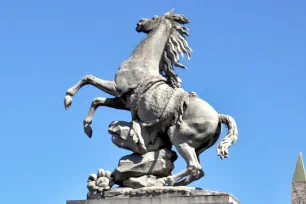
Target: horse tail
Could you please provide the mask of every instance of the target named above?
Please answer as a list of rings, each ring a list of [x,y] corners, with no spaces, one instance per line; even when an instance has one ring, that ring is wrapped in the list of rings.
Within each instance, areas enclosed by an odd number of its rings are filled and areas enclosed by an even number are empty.
[[[220,156],[221,159],[228,158],[228,148],[232,146],[231,145],[235,143],[238,138],[238,131],[237,126],[235,121],[231,116],[227,115],[220,114],[218,115],[220,123],[222,123],[226,125],[228,129],[228,132],[226,136],[220,143],[218,146],[217,150],[218,156]]]

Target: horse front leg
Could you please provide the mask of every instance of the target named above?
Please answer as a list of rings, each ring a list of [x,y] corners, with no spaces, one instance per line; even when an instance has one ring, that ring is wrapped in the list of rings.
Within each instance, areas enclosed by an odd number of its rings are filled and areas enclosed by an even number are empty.
[[[92,123],[92,119],[95,112],[98,107],[103,106],[109,107],[122,110],[129,110],[126,106],[124,102],[119,98],[108,98],[96,97],[91,104],[91,106],[88,113],[83,122],[84,126],[84,130],[88,137],[91,138],[92,136],[92,129],[90,125]]]
[[[80,88],[84,86],[89,84],[94,86],[103,91],[109,94],[114,96],[119,97],[121,94],[120,90],[117,87],[117,83],[116,85],[115,81],[109,81],[100,79],[92,75],[87,75],[84,77],[73,86],[66,91],[66,95],[64,99],[64,104],[66,109],[67,109],[71,106],[72,102],[72,96],[74,96]]]

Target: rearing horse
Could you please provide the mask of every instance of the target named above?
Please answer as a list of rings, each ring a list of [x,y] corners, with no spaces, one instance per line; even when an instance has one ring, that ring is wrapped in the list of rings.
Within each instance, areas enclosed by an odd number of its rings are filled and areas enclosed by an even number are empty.
[[[180,25],[189,23],[189,21],[185,16],[178,14],[174,14],[172,10],[159,17],[155,16],[151,19],[141,19],[137,24],[136,31],[148,34],[146,38],[137,46],[130,57],[121,64],[117,73],[114,81],[108,81],[97,78],[91,75],[85,76],[77,83],[67,91],[64,101],[66,110],[72,105],[72,98],[81,87],[85,85],[90,84],[109,94],[115,96],[115,98],[98,98],[94,99],[88,114],[84,121],[85,131],[90,138],[93,132],[90,126],[93,115],[97,107],[102,106],[131,111],[133,119],[137,119],[143,129],[150,128],[156,129],[155,135],[159,132],[163,132],[168,136],[170,141],[176,148],[179,154],[183,157],[187,164],[187,168],[176,174],[159,179],[169,185],[186,185],[204,176],[198,157],[200,153],[207,149],[216,143],[220,135],[222,122],[228,127],[228,134],[220,143],[217,150],[221,159],[228,157],[228,148],[237,140],[238,130],[234,119],[230,116],[219,114],[206,102],[192,94],[188,94],[179,87],[181,82],[179,78],[173,70],[173,66],[187,68],[179,62],[179,53],[182,57],[185,54],[189,57],[192,51],[184,37],[188,35],[188,29]],[[123,147],[138,153],[145,153],[147,142],[143,142],[143,149],[139,149],[132,147]],[[113,142],[119,146],[119,143]]]

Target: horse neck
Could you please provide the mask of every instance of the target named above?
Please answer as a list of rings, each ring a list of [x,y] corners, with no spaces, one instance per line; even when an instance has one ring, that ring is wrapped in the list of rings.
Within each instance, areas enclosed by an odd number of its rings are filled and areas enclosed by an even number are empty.
[[[159,74],[159,65],[164,49],[165,45],[167,42],[170,35],[172,25],[171,24],[171,23],[164,20],[165,21],[161,21],[157,28],[151,31],[148,35],[135,49],[132,54],[133,59],[134,58],[140,58],[144,64],[149,65],[151,69],[155,69]]]

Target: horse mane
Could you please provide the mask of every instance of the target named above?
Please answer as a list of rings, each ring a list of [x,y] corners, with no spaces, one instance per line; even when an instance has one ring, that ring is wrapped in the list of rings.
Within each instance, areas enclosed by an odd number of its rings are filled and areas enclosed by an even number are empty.
[[[179,87],[181,82],[177,75],[174,71],[174,66],[186,69],[188,68],[184,65],[179,62],[179,53],[183,58],[185,53],[189,60],[192,50],[185,39],[189,35],[188,31],[189,31],[187,27],[182,26],[179,24],[186,24],[190,22],[184,15],[180,14],[172,14],[171,19],[173,26],[167,42],[164,49],[162,57],[160,63],[160,71],[170,82],[170,83],[176,87]]]

